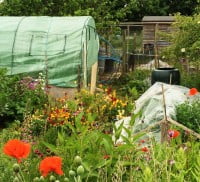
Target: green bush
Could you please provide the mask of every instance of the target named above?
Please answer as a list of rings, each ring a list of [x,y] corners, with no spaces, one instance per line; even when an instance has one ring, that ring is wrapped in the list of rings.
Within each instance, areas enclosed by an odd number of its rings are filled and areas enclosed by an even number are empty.
[[[43,75],[40,75],[38,81],[36,81],[32,78],[31,77],[27,77],[21,78],[23,77],[18,75],[10,76],[6,75],[7,70],[3,69],[0,69],[0,118],[1,124],[5,124],[15,120],[18,120],[22,121],[25,115],[33,112],[37,109],[41,108],[45,105],[44,104],[48,102],[48,98],[46,92],[45,94],[44,86],[44,82],[42,76]]]
[[[178,13],[175,17],[175,22],[173,23],[173,27],[175,31],[173,34],[165,35],[169,42],[171,42],[170,46],[168,47],[164,50],[165,54],[164,54],[167,59],[176,61],[182,59],[180,58],[185,58],[189,60],[191,62],[199,62],[199,58],[200,32],[199,30],[200,26],[200,15],[198,14],[197,14],[193,16],[183,16],[179,14]]]
[[[14,105],[18,104],[14,102],[16,99],[16,97],[14,93],[16,93],[17,89],[16,88],[16,83],[20,80],[18,76],[14,76],[12,77],[6,76],[6,70],[4,69],[0,69],[0,117],[1,122],[4,121],[14,119],[16,114],[15,106]]]
[[[176,107],[176,111],[177,121],[189,128],[199,133],[200,133],[200,100],[190,103],[188,101],[184,103],[179,105]]]
[[[136,99],[148,89],[150,85],[150,71],[148,70],[134,70],[133,72],[127,73],[123,75],[118,79],[114,80],[114,81],[112,84],[114,88],[118,91],[119,95],[123,95],[122,96],[126,95],[130,98]]]
[[[182,85],[189,88],[198,88],[196,89],[200,90],[200,75],[197,71],[197,73],[194,73],[196,72],[188,74],[185,72],[181,72],[181,85]]]

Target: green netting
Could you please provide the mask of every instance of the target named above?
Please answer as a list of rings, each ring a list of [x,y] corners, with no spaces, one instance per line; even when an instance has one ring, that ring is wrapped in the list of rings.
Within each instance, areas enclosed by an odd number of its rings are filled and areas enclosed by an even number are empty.
[[[89,16],[69,17],[49,17],[45,16],[25,17],[8,17],[4,16],[0,18],[0,67],[7,68],[9,75],[18,74],[23,74],[34,75],[40,72],[46,73],[49,84],[62,87],[77,87],[77,80],[78,76],[83,77],[84,68],[86,71],[88,74],[92,65],[97,62],[98,56],[99,42],[95,27],[95,23],[93,18]],[[83,65],[83,44],[85,44],[87,48],[86,55],[87,55],[86,64],[86,69]]]

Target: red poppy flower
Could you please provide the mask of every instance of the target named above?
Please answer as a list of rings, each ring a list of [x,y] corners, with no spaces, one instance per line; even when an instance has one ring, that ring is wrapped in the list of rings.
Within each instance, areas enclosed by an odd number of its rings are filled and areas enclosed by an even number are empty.
[[[143,147],[142,149],[141,147],[141,151],[146,152],[150,151],[149,150],[147,147]]]
[[[189,91],[189,95],[192,96],[197,94],[198,92],[199,91],[195,88],[191,88]]]
[[[11,140],[10,140],[5,144],[3,148],[3,152],[7,155],[13,157],[17,159],[20,164],[22,158],[27,158],[30,152],[31,147],[30,144],[23,142],[17,139],[13,139]]]
[[[180,134],[180,132],[176,130],[168,130],[168,136],[171,138],[175,138],[179,136]]]
[[[105,159],[109,159],[110,157],[110,155],[104,155],[103,158]]]
[[[40,164],[39,169],[42,174],[42,176],[46,176],[49,174],[47,173],[54,172],[59,175],[63,175],[63,172],[61,168],[62,166],[62,159],[60,157],[56,156],[51,156],[53,157],[47,157],[40,162]]]
[[[145,143],[145,140],[141,140],[138,142],[142,143]]]

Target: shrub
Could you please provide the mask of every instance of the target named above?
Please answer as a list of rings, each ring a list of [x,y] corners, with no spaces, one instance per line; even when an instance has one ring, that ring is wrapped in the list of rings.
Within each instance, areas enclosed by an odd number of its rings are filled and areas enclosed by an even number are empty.
[[[197,73],[194,73],[196,72],[188,74],[184,72],[181,72],[181,85],[182,85],[189,88],[198,88],[196,89],[200,90],[200,75],[197,71]]]
[[[199,133],[200,133],[200,100],[190,103],[188,101],[184,103],[179,105],[176,107],[176,111],[177,121],[189,128]]]
[[[0,69],[0,91],[1,89],[0,96],[0,116],[1,124],[3,123],[7,123],[15,120],[19,120],[22,121],[25,115],[28,114],[33,113],[36,109],[40,109],[41,108],[48,102],[48,98],[46,92],[45,94],[44,80],[41,75],[38,76],[40,77],[36,80],[30,77],[23,77],[18,75],[10,76],[6,75],[6,70],[4,69]]]
[[[150,85],[150,71],[148,70],[141,70],[137,69],[139,70],[134,70],[133,72],[127,73],[123,75],[118,79],[114,80],[113,84],[112,82],[114,89],[115,87],[118,92],[118,94],[123,96],[126,95],[130,98],[136,99],[148,89]],[[123,84],[123,88],[122,86]]]

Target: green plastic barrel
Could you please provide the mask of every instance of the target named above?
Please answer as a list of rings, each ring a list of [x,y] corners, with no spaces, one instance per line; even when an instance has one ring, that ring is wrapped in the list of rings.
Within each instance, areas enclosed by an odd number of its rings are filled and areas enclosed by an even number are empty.
[[[152,86],[155,82],[161,82],[169,84],[178,85],[180,85],[180,71],[178,69],[174,68],[158,68],[154,70],[153,69],[151,76],[151,82]]]

